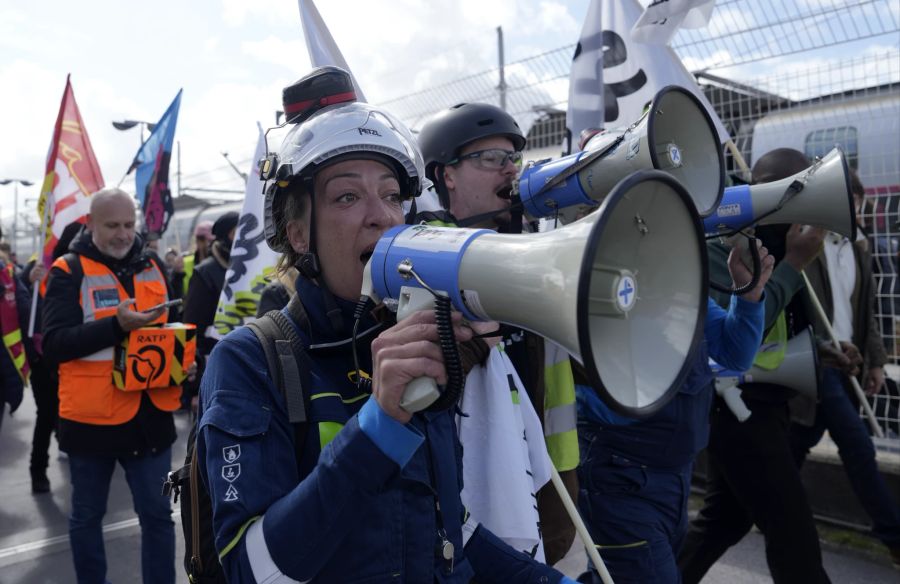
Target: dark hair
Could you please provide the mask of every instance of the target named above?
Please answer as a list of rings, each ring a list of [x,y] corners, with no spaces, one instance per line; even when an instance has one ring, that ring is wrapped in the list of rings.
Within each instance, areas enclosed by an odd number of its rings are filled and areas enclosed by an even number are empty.
[[[309,216],[310,199],[304,187],[303,178],[295,177],[284,190],[280,196],[283,200],[281,212],[278,216],[278,221],[275,232],[286,235],[286,230],[289,223],[296,220],[306,220]],[[288,241],[284,252],[279,259],[276,269],[277,273],[283,273],[297,264],[302,255],[293,249]]]
[[[759,184],[771,182],[783,179],[793,175],[809,167],[811,163],[807,157],[800,151],[789,148],[778,148],[767,153],[760,157],[751,170],[752,179],[751,184]]]

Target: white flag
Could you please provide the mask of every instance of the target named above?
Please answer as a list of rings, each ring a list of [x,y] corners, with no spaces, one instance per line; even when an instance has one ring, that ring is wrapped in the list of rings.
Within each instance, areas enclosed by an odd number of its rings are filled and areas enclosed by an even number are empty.
[[[639,42],[658,44],[668,44],[679,28],[702,28],[708,24],[715,4],[715,0],[654,0],[649,4],[632,29],[631,37],[634,41]]]
[[[570,97],[567,125],[575,145],[582,129],[603,127],[612,128],[628,126],[640,117],[645,106],[659,90],[668,85],[677,85],[692,91],[706,108],[716,126],[721,142],[729,140],[730,136],[694,78],[685,68],[673,50],[669,46],[634,43],[629,34],[643,11],[637,0],[592,0],[572,68],[570,79]],[[602,84],[593,85],[585,81],[585,72],[592,67],[596,70],[595,76]],[[585,106],[592,101],[600,106],[598,110],[588,111]]]
[[[259,136],[253,160],[249,170],[243,206],[231,252],[231,258],[220,297],[214,321],[215,337],[221,338],[234,329],[255,319],[261,292],[268,282],[280,256],[266,245],[264,233],[264,182],[260,180],[255,163],[266,156],[266,142],[262,127],[258,124]]]
[[[569,98],[566,122],[570,142],[567,147],[567,154],[577,149],[580,134],[584,129],[601,128],[604,124],[602,112],[604,104],[603,81],[604,46],[601,27],[600,0],[592,0],[589,6],[579,41],[574,54],[570,74]]]
[[[361,89],[312,0],[299,0],[299,7],[302,25],[312,67],[337,66],[349,72],[355,87],[358,101],[362,102],[366,101]]]

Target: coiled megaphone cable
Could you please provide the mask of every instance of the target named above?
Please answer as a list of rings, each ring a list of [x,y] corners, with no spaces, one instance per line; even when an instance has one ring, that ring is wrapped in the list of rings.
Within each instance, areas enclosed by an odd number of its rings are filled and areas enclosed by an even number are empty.
[[[397,269],[404,275],[412,276],[422,287],[433,295],[435,305],[434,309],[440,346],[447,375],[447,383],[439,389],[440,396],[425,409],[429,411],[442,411],[448,409],[457,403],[461,395],[465,382],[465,378],[452,323],[452,301],[446,293],[440,293],[431,288],[416,272],[412,265],[403,263]]]

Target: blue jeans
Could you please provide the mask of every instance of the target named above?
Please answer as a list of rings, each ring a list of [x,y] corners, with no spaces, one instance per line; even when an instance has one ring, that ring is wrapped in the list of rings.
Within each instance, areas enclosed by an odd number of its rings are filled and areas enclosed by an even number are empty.
[[[69,455],[69,462],[72,486],[72,509],[69,521],[69,537],[78,584],[101,584],[105,582],[107,568],[102,529],[102,519],[105,514],[112,475],[117,462],[122,465],[132,496],[135,510],[140,520],[142,540],[141,570],[144,584],[175,584],[175,536],[169,499],[161,494],[161,487],[171,466],[171,447],[161,452],[138,458],[120,458],[105,456]]]
[[[791,441],[795,459],[800,466],[809,450],[819,442],[826,429],[837,446],[849,481],[859,501],[873,522],[872,534],[890,547],[900,545],[900,511],[877,467],[874,447],[864,422],[860,417],[857,406],[853,402],[844,387],[844,375],[832,368],[824,368],[820,389],[820,402],[817,407],[815,423],[811,428],[794,424],[791,428]]]

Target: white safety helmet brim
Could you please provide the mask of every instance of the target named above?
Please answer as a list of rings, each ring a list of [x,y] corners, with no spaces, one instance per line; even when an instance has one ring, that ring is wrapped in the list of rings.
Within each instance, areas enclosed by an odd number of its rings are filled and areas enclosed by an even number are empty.
[[[286,185],[297,176],[312,177],[316,170],[326,165],[330,160],[356,152],[364,152],[381,155],[394,162],[397,169],[406,175],[398,177],[403,195],[416,198],[421,192],[424,175],[424,163],[415,139],[405,125],[383,109],[368,104],[355,102],[331,106],[323,109],[307,120],[291,129],[278,152],[277,166],[274,172],[276,184],[267,191],[265,205],[265,229],[267,242],[274,251],[285,252],[287,244],[284,233],[276,233],[283,202],[279,200]]]

